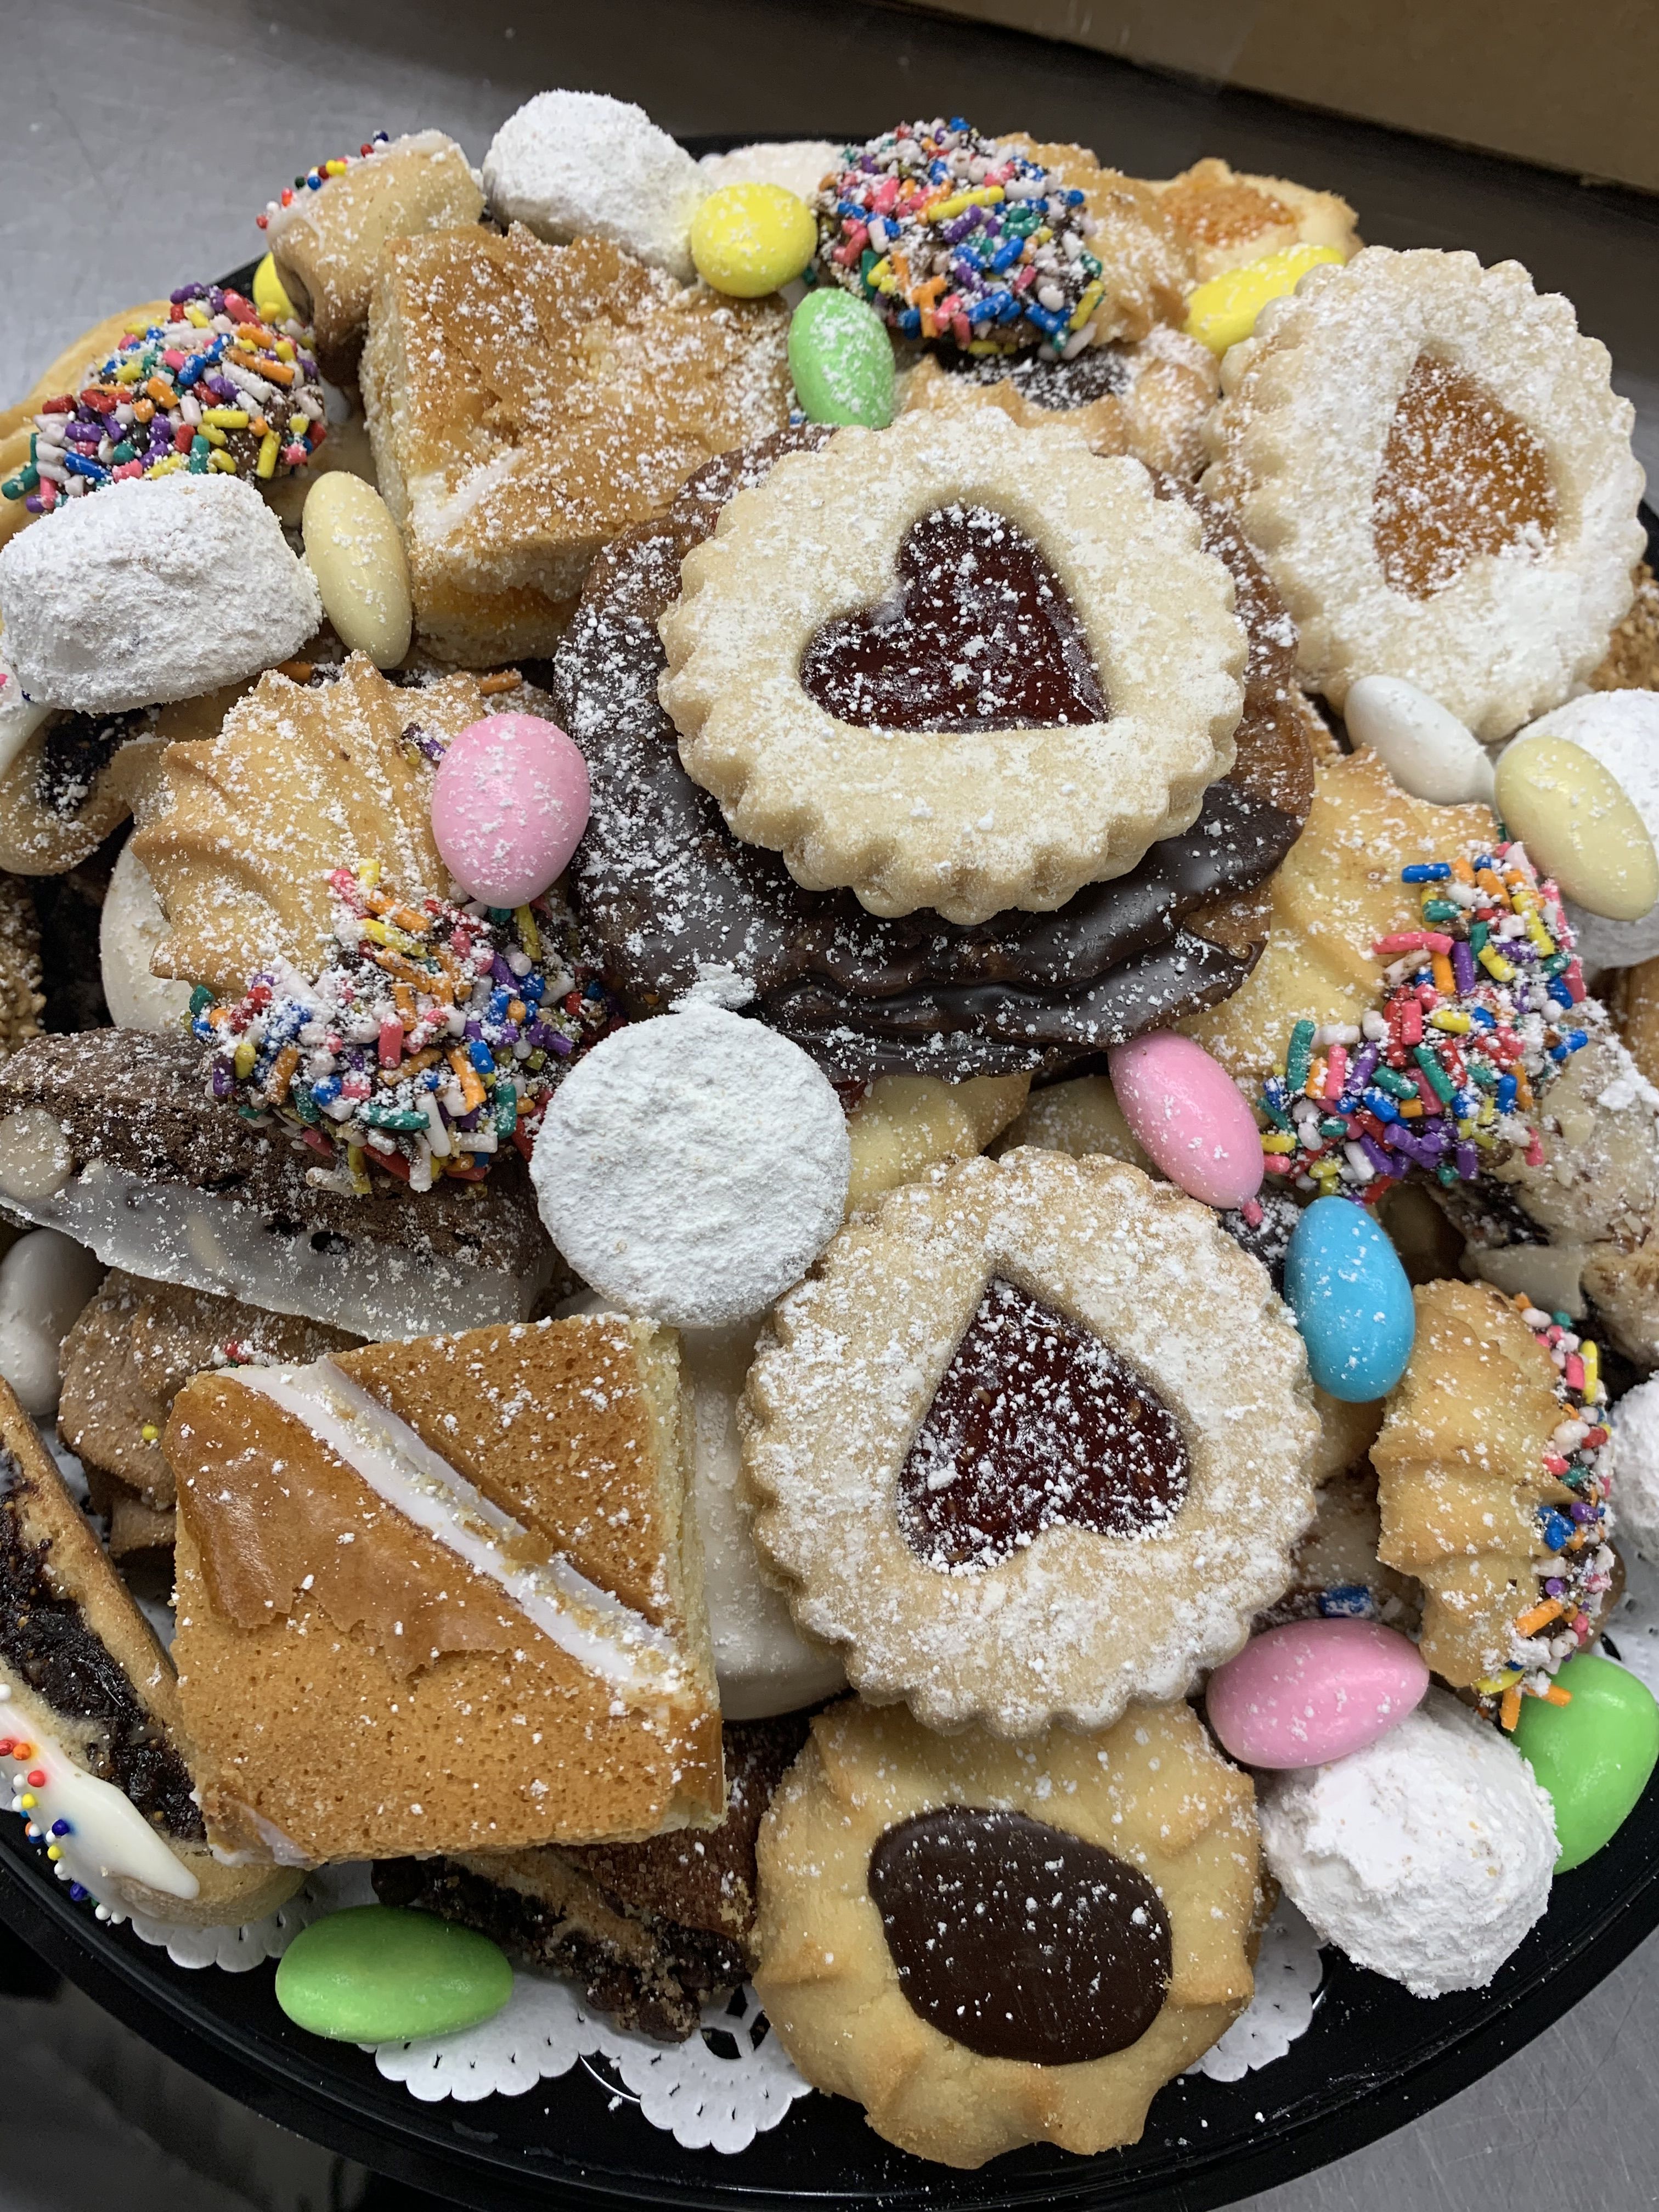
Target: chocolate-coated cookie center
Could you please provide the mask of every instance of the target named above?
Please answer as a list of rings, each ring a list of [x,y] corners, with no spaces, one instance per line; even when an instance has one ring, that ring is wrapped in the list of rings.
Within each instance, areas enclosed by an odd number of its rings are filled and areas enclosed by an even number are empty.
[[[1379,563],[1391,588],[1422,600],[1449,586],[1476,556],[1541,550],[1553,534],[1559,509],[1545,447],[1532,430],[1474,378],[1426,353],[1416,359],[1393,417],[1373,495],[1372,526]]]
[[[1125,348],[1111,343],[1088,349],[1068,360],[1057,360],[1036,353],[1018,356],[969,355],[949,349],[938,356],[940,366],[958,380],[988,386],[1006,382],[1031,404],[1048,411],[1070,411],[1121,393],[1131,381],[1133,371]]]
[[[934,1568],[992,1566],[1053,1525],[1069,1525],[1119,1537],[1139,1536],[1167,1524],[1182,1506],[1190,1481],[1190,1462],[1180,1425],[1147,1381],[1099,1338],[1004,1279],[990,1282],[943,1376],[899,1475],[897,1508],[900,1529],[911,1550]]]
[[[1066,591],[1035,541],[1006,518],[980,506],[954,506],[933,511],[913,525],[899,547],[894,587],[873,606],[824,624],[810,641],[800,661],[799,680],[811,698],[837,719],[857,726],[914,732],[964,732],[1102,721],[1109,711],[1085,637]]]
[[[1087,2063],[1127,2048],[1146,2034],[1163,2007],[1171,1976],[1171,1936],[1167,1914],[1157,1891],[1140,1873],[1099,1846],[1018,1813],[947,1806],[885,1829],[872,1851],[867,1878],[903,1993],[915,2011],[945,2035],[981,2056],[1050,2065]]]

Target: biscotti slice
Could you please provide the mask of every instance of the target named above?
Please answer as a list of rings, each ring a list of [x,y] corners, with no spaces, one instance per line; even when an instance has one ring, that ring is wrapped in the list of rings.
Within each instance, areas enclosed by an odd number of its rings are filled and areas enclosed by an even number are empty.
[[[202,1800],[214,1841],[303,1863],[629,1839],[718,1822],[725,1812],[719,1708],[702,1597],[678,1337],[644,1321],[598,1316],[493,1328],[340,1353],[302,1368],[243,1367],[199,1376],[179,1394],[162,1442],[179,1492],[177,1655],[185,1719],[202,1754]]]
[[[210,1854],[179,1711],[172,1663],[111,1565],[12,1391],[0,1382],[0,1771],[63,1875],[106,1905],[187,1925],[224,1925],[260,1918],[298,1887],[295,1873],[270,1865],[226,1866]]]

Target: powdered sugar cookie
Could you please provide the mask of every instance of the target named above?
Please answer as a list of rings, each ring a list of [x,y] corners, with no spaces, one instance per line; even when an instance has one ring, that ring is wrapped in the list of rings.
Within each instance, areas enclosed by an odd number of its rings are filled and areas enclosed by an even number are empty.
[[[1327,264],[1263,311],[1253,338],[1232,349],[1222,364],[1224,398],[1207,431],[1215,458],[1203,486],[1234,510],[1264,556],[1298,627],[1304,675],[1339,708],[1356,677],[1389,674],[1414,682],[1488,742],[1559,703],[1590,676],[1630,601],[1644,536],[1635,514],[1644,478],[1629,446],[1634,410],[1610,389],[1607,349],[1579,333],[1567,301],[1536,293],[1525,270],[1511,261],[1485,269],[1468,252],[1366,248],[1343,269]]]
[[[957,923],[976,923],[1005,908],[1053,909],[1085,884],[1127,873],[1152,842],[1191,825],[1208,782],[1232,765],[1246,646],[1225,568],[1200,549],[1197,521],[1177,502],[1159,501],[1134,463],[1097,458],[1072,434],[1025,432],[986,411],[968,420],[915,413],[883,433],[842,430],[823,451],[785,455],[762,484],[732,499],[713,537],[684,560],[682,597],[659,624],[669,659],[659,696],[677,725],[686,771],[714,795],[736,836],[781,852],[794,879],[810,890],[848,885],[872,912],[892,916],[929,907]]]
[[[1309,1470],[1318,1437],[1301,1342],[1263,1273],[1194,1202],[1121,1163],[1024,1149],[933,1172],[847,1226],[808,1280],[781,1302],[750,1371],[745,1400],[745,1474],[757,1504],[756,1537],[808,1633],[843,1645],[853,1684],[877,1703],[902,1698],[933,1728],[979,1720],[1002,1735],[1030,1735],[1058,1717],[1084,1729],[1109,1724],[1134,1698],[1176,1698],[1244,1642],[1253,1614],[1291,1584],[1290,1553],[1314,1511]]]
[[[695,1002],[665,1018],[635,1024],[603,1041],[560,1087],[537,1138],[531,1168],[544,1224],[571,1265],[590,1285],[625,1310],[688,1328],[724,1325],[763,1310],[803,1273],[841,1223],[851,1159],[844,1115],[834,1089],[799,1046],[720,1006]]]
[[[801,140],[757,143],[702,156],[700,166],[712,190],[741,183],[775,183],[810,204],[826,177],[837,167],[844,149],[836,142]]]
[[[537,94],[507,119],[492,141],[482,166],[484,187],[493,210],[503,222],[522,222],[543,240],[556,243],[587,236],[605,239],[687,283],[696,277],[689,244],[691,219],[712,183],[691,156],[635,106],[596,93],[551,89]]]
[[[788,2053],[815,2085],[860,2101],[875,2131],[909,2152],[970,2168],[1018,2144],[1043,2140],[1085,2154],[1138,2140],[1152,2095],[1218,2037],[1249,1998],[1259,1846],[1250,1781],[1218,1753],[1188,1708],[1136,1706],[1105,1734],[1079,1735],[1060,1729],[1015,1747],[973,1729],[946,1737],[850,1699],[813,1720],[811,1738],[775,1796],[759,1836],[758,1989]]]

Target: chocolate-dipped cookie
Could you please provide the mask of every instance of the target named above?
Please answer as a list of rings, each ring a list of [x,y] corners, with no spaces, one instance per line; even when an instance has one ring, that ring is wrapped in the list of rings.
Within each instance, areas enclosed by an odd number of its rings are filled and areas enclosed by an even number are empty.
[[[676,732],[656,693],[665,660],[656,623],[678,596],[683,556],[713,533],[722,507],[737,491],[759,483],[782,454],[823,446],[830,433],[808,425],[711,463],[690,480],[665,520],[625,533],[599,558],[550,679],[560,716],[586,756],[593,793],[589,827],[574,865],[578,902],[589,945],[613,988],[647,1005],[659,1004],[715,975],[837,1076],[858,1079],[907,1069],[949,1078],[1050,1070],[1231,995],[1250,969],[1251,950],[1228,950],[1180,927],[1185,915],[1265,880],[1296,839],[1310,799],[1311,772],[1302,704],[1293,684],[1294,629],[1249,549],[1218,509],[1197,500],[1204,545],[1231,568],[1250,644],[1234,769],[1209,787],[1193,829],[1157,842],[1130,873],[1085,889],[1051,913],[1005,912],[975,926],[953,926],[931,912],[878,918],[848,892],[803,890],[776,854],[733,837],[715,800],[681,766]]]

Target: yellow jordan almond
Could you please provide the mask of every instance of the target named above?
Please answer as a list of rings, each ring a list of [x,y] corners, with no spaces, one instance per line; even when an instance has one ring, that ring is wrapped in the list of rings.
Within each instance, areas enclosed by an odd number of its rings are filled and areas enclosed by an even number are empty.
[[[274,256],[267,252],[256,268],[252,288],[252,304],[265,323],[280,325],[297,318],[297,310],[287,294],[276,272]]]
[[[1621,921],[1638,921],[1659,901],[1659,855],[1635,805],[1614,777],[1589,751],[1563,738],[1544,735],[1521,739],[1506,749],[1496,769],[1494,803],[1511,836],[1520,838],[1540,871],[1554,878],[1564,893],[1591,914]]]
[[[1219,356],[1252,334],[1259,313],[1269,301],[1291,293],[1312,268],[1327,263],[1341,264],[1346,257],[1335,247],[1298,245],[1279,251],[1200,284],[1188,297],[1185,330]]]
[[[398,665],[408,653],[412,628],[412,599],[407,562],[395,521],[378,492],[360,478],[342,469],[319,477],[307,493],[301,526],[307,561],[316,580],[327,617],[348,649],[363,652],[382,670]]]

